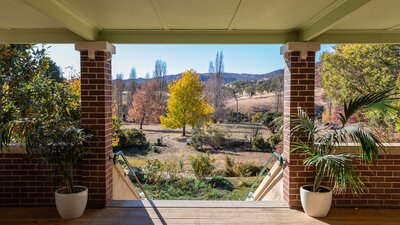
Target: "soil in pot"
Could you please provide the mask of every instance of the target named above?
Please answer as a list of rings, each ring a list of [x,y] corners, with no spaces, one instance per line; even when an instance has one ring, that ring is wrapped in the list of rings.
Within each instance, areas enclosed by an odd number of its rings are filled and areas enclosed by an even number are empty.
[[[67,193],[66,188],[62,188],[57,190],[58,193],[61,194],[69,194],[78,193],[86,190],[86,188],[81,186],[76,186],[74,187],[73,188],[73,192],[71,193]]]
[[[332,191],[330,189],[326,187],[320,186],[318,190],[316,191],[319,193],[324,193]],[[313,188],[313,186],[311,185],[306,185],[308,186],[303,186],[303,190],[304,189],[308,191],[312,192]]]

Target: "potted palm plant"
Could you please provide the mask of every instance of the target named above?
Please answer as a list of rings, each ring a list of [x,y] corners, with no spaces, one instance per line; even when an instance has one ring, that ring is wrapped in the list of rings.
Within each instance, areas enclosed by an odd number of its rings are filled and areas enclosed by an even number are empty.
[[[311,168],[315,171],[313,183],[305,185],[300,188],[300,193],[301,203],[304,210],[309,216],[316,217],[326,217],[331,207],[332,197],[332,193],[342,193],[349,190],[356,195],[364,193],[364,186],[363,182],[354,170],[353,166],[357,163],[370,163],[379,156],[379,149],[383,147],[379,137],[374,131],[362,123],[349,123],[349,119],[357,113],[361,113],[365,109],[373,107],[384,107],[393,109],[385,103],[390,99],[391,91],[381,91],[383,92],[371,93],[360,96],[343,104],[343,112],[339,114],[339,125],[335,128],[331,129],[321,127],[300,108],[298,110],[298,114],[293,117],[289,125],[293,137],[304,137],[303,139],[297,138],[292,145],[292,151],[298,152],[304,155],[304,164],[307,168]],[[351,142],[358,146],[358,152],[346,152],[336,147],[343,145]],[[324,183],[332,185],[331,188],[321,185]]]
[[[65,219],[70,219],[80,217],[83,213],[86,207],[88,196],[88,191],[87,187],[76,185],[74,183],[74,173],[77,165],[83,157],[86,151],[82,144],[91,136],[83,132],[85,131],[73,125],[65,126],[56,126],[56,124],[52,124],[52,126],[45,126],[38,128],[35,132],[31,134],[30,140],[34,140],[34,143],[30,143],[30,148],[31,154],[37,154],[42,158],[50,165],[54,168],[56,172],[62,176],[64,185],[59,189],[55,191],[55,197],[56,207],[61,217]]]

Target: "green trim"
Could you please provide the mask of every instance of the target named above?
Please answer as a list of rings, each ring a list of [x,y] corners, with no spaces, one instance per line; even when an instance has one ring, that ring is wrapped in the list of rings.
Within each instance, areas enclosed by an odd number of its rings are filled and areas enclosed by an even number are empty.
[[[96,40],[98,37],[98,33],[97,29],[85,21],[56,0],[25,0],[26,3],[47,15],[56,20],[68,29],[86,39],[87,40]]]
[[[117,44],[119,43],[124,44],[150,44],[154,43],[167,44],[282,44],[293,41],[293,42],[300,41],[296,32],[258,31],[239,31],[235,30],[229,31],[168,31],[161,30],[153,31],[128,31],[106,30],[99,33],[99,40],[107,41]],[[0,29],[0,43],[73,43],[86,40],[84,38],[66,29],[14,29],[10,30]],[[339,30],[325,32],[310,41],[314,42],[327,43],[400,43],[400,31],[370,30],[361,30],[355,31]]]
[[[142,43],[146,44],[148,43],[171,44],[279,44],[291,41],[295,41],[298,40],[296,32],[280,31],[260,31],[252,30],[244,31],[230,30],[232,31],[224,30],[192,30],[188,31],[180,30],[171,30],[167,31],[161,30],[151,30],[131,31],[106,30],[99,33],[99,40],[108,41],[112,43]]]
[[[400,43],[400,31],[393,31],[371,30],[361,30],[357,31],[329,31],[325,33],[320,35],[312,40],[316,42],[333,44],[348,43]]]
[[[299,34],[300,40],[309,41],[321,34],[327,31],[335,25],[339,23],[353,12],[361,7],[371,0],[347,0],[341,4],[311,25],[301,30],[300,30]]]
[[[85,41],[85,39],[69,30],[65,29],[22,29],[4,30],[0,29],[0,43],[4,44],[5,43],[23,44],[48,43],[72,43],[80,41]]]

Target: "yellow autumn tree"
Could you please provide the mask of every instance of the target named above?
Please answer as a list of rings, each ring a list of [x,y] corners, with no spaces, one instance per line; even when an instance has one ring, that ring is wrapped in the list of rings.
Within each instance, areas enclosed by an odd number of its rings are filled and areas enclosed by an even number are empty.
[[[74,109],[78,108],[80,105],[80,100],[79,102],[81,95],[81,83],[80,78],[71,78],[71,79],[66,81],[69,86],[70,89],[73,96],[76,97],[77,101],[72,101],[70,107]]]
[[[186,125],[196,126],[201,121],[210,121],[214,109],[210,106],[202,95],[204,84],[200,80],[200,76],[193,70],[188,70],[182,74],[182,77],[168,86],[170,97],[168,101],[166,116],[161,116],[160,119],[162,126],[168,128],[183,128],[182,135],[186,136]]]

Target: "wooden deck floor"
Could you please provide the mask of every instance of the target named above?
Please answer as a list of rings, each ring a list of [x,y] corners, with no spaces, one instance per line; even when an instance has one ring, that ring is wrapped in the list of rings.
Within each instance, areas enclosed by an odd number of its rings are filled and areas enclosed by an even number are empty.
[[[240,224],[244,225],[263,224],[273,225],[278,224],[304,224],[308,225],[321,224],[357,224],[361,225],[374,224],[400,224],[400,210],[396,209],[354,209],[350,208],[332,209],[329,216],[323,219],[315,219],[307,216],[301,211],[285,208],[169,208],[157,208],[156,210],[152,208],[114,208],[110,207],[105,209],[88,209],[82,217],[74,220],[63,220],[59,218],[55,208],[0,208],[0,225],[40,225],[44,224],[55,225],[73,224],[86,225],[104,225],[113,224],[117,225],[138,224],[183,224],[187,225],[192,224]]]

